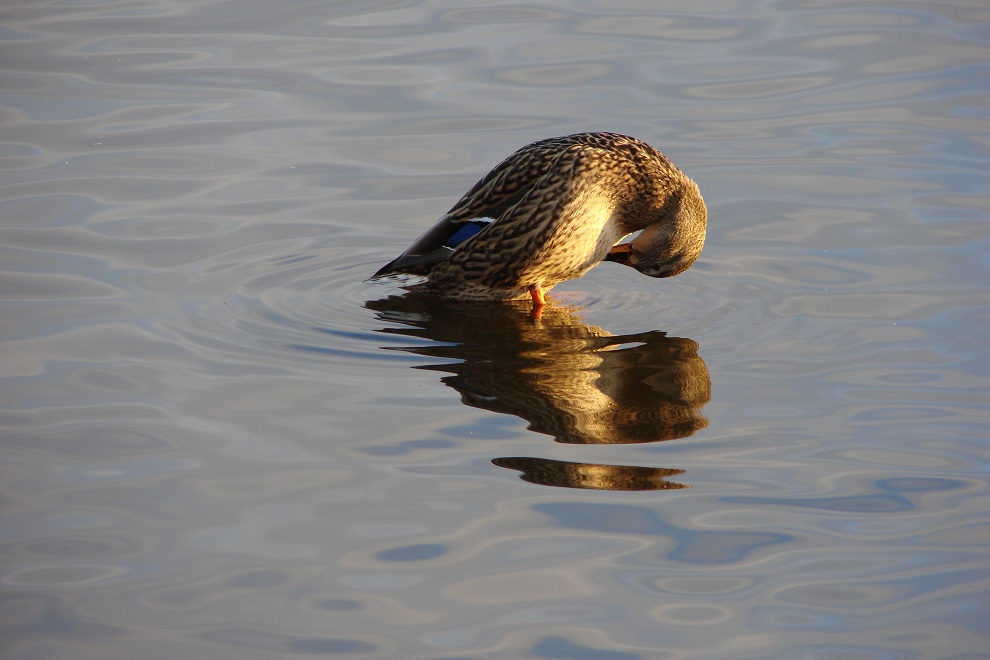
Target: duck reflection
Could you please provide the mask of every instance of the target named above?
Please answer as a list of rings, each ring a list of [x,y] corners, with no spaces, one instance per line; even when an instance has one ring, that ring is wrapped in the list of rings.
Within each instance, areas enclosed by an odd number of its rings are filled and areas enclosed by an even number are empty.
[[[459,392],[466,405],[523,418],[531,430],[553,436],[558,442],[574,444],[622,444],[655,442],[688,437],[708,425],[701,409],[710,400],[711,387],[709,373],[694,341],[655,331],[619,336],[586,324],[570,309],[552,304],[544,308],[541,320],[532,320],[524,304],[452,301],[412,293],[365,303],[382,320],[403,326],[384,328],[379,332],[430,339],[433,344],[393,349],[452,360],[446,364],[416,367],[450,373],[440,380]],[[495,459],[494,464],[521,471],[523,480],[547,485],[618,490],[670,489],[684,487],[665,479],[683,471],[658,468],[572,463],[542,459],[513,457]]]
[[[686,485],[666,480],[667,477],[684,473],[684,470],[633,466],[566,462],[543,458],[523,457],[494,458],[493,463],[498,466],[520,471],[522,479],[534,484],[564,487],[606,490],[666,490],[686,488]]]

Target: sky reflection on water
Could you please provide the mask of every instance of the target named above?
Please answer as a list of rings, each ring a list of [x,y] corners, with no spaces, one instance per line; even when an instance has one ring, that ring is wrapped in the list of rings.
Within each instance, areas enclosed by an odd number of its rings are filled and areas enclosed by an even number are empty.
[[[4,27],[0,260],[3,492],[1,648],[12,657],[141,657],[268,658],[315,654],[371,657],[970,657],[987,649],[988,274],[988,41],[983,3],[698,2],[659,10],[650,2],[491,4],[409,1],[350,3],[111,0],[85,4],[8,2]],[[532,140],[586,130],[627,132],[657,146],[698,182],[710,210],[709,242],[693,269],[667,282],[644,278],[609,263],[554,289],[555,305],[539,327],[511,308],[483,311],[422,302],[366,280],[503,157]]]

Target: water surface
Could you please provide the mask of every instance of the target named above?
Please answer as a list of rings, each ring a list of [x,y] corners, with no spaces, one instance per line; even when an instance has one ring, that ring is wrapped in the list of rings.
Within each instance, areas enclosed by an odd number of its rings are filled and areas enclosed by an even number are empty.
[[[987,455],[990,357],[989,14],[982,2],[689,2],[457,2],[184,2],[7,3],[3,28],[0,274],[2,305],[2,649],[11,658],[533,657],[540,658],[979,658],[989,645]],[[628,132],[660,148],[699,184],[709,207],[709,241],[697,265],[677,278],[653,281],[610,263],[558,288],[540,324],[518,305],[453,305],[366,281],[508,153],[533,140],[585,130]]]

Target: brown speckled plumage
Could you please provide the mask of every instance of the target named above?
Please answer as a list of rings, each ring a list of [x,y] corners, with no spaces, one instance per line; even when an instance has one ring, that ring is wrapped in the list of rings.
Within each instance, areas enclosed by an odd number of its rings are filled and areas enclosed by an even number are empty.
[[[562,281],[579,277],[605,258],[623,263],[653,277],[673,276],[689,268],[705,244],[706,209],[697,186],[656,149],[634,138],[612,133],[583,133],[538,141],[519,149],[478,182],[438,223],[403,254],[376,273],[375,277],[401,272],[426,276],[426,281],[409,287],[453,298],[484,300],[519,299],[547,291]],[[476,217],[495,219],[475,235],[455,245],[448,245],[452,235]],[[613,248],[625,235],[643,230],[631,243]]]

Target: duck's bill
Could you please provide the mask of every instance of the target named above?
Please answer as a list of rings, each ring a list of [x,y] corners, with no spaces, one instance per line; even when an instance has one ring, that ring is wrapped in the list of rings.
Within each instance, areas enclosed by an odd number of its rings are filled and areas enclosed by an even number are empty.
[[[614,245],[605,257],[605,261],[618,262],[629,266],[629,261],[631,253],[631,243],[628,242]]]

